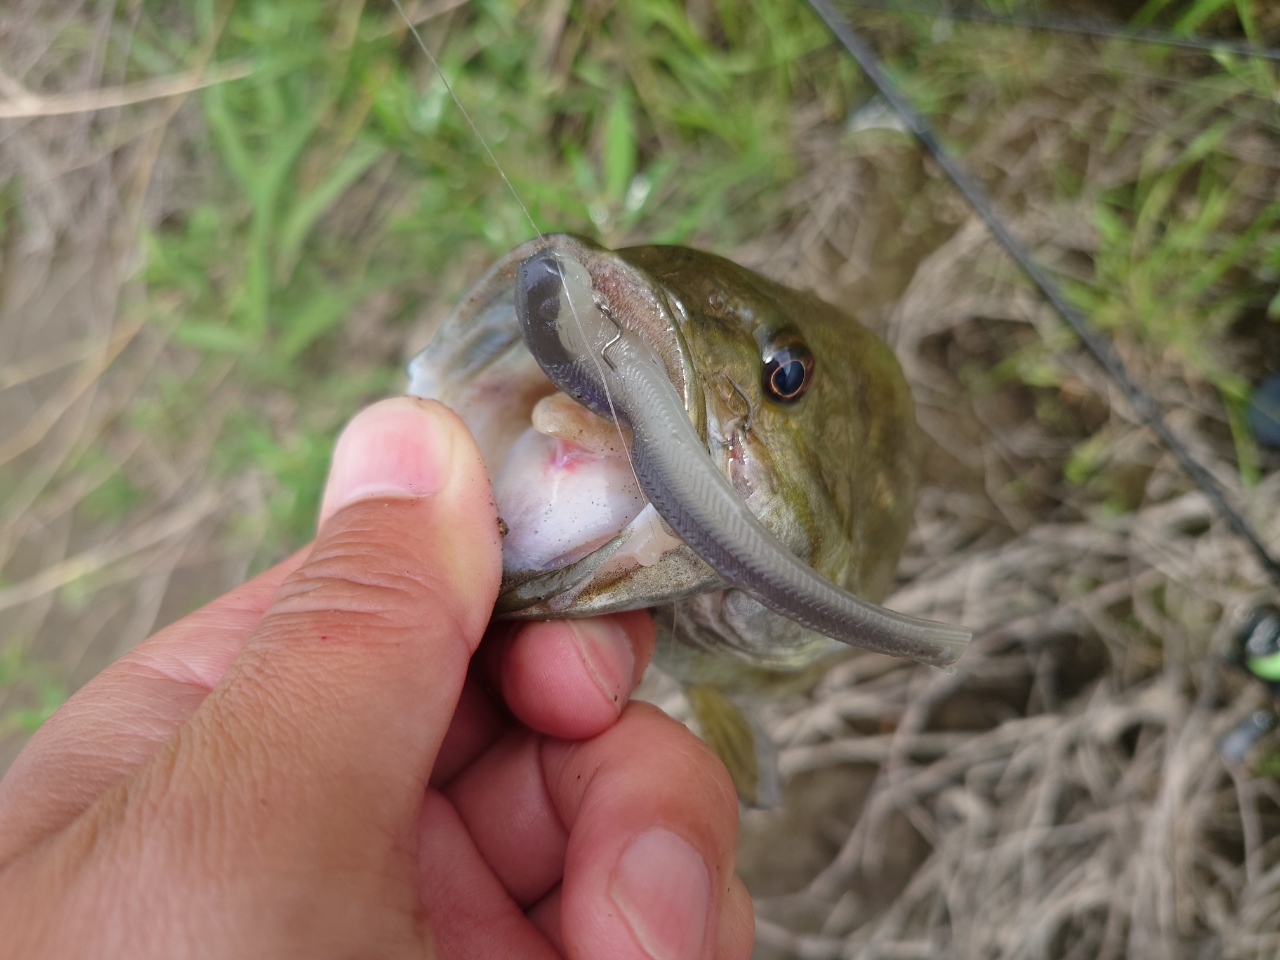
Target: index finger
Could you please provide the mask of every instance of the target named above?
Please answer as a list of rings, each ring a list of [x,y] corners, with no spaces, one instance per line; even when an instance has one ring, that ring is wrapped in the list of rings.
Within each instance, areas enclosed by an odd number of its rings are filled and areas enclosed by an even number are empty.
[[[451,781],[511,728],[512,720],[551,737],[580,740],[598,735],[615,723],[651,659],[655,640],[652,620],[647,611],[631,611],[574,621],[492,622],[478,651],[432,772],[431,784],[439,788]]]
[[[631,703],[610,729],[586,741],[550,740],[517,730],[499,742],[444,791],[468,837],[466,845],[449,840],[447,819],[425,824],[421,838],[425,858],[462,846],[474,851],[471,862],[456,867],[469,875],[490,874],[520,908],[535,902],[528,915],[554,942],[568,946],[567,955],[613,960],[743,958],[751,951],[750,900],[733,874],[738,804],[728,773],[711,751],[686,728],[648,704]],[[468,886],[447,875],[425,872],[423,894],[434,930],[462,956],[483,955],[486,932],[468,926],[458,892]]]

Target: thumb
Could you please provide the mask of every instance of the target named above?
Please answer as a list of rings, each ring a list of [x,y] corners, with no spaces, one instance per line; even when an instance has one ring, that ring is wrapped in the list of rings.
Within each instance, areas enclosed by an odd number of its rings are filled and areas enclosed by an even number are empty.
[[[349,424],[336,445],[315,547],[300,568],[283,582],[259,625],[214,691],[146,770],[135,796],[151,794],[150,816],[176,810],[175,820],[202,832],[194,844],[207,850],[209,825],[225,825],[220,859],[265,881],[279,864],[310,863],[351,876],[373,871],[387,877],[417,868],[406,838],[413,829],[434,759],[496,598],[500,575],[500,540],[491,490],[479,452],[461,420],[440,404],[401,397],[366,409]]]
[[[501,542],[490,484],[478,449],[461,420],[439,403],[404,397],[380,402],[357,415],[338,439],[323,500],[319,532],[313,550],[302,566],[282,583],[258,627],[211,698],[209,722],[215,735],[269,753],[273,766],[303,775],[308,769],[329,780],[345,771],[363,781],[400,780],[415,815],[434,757],[454,709],[472,655],[491,617],[501,573]]]

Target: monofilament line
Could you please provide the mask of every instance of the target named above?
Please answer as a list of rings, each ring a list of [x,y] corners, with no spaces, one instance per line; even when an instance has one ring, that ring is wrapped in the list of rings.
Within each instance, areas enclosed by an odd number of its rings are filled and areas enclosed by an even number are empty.
[[[934,160],[938,163],[978,216],[1068,325],[1136,411],[1173,454],[1187,475],[1196,483],[1236,534],[1243,538],[1273,581],[1280,586],[1280,563],[1273,559],[1246,519],[1229,502],[1221,485],[1167,426],[1160,405],[1131,379],[1109,339],[1094,329],[1086,315],[1067,298],[1064,292],[999,218],[982,188],[943,147],[924,118],[918,114],[881,68],[874,52],[827,0],[807,1]]]
[[[541,239],[543,235],[487,142],[479,130],[471,115],[458,96],[438,62],[425,43],[416,26],[408,16],[400,0],[392,0],[410,32],[429,61],[475,136],[482,146],[494,167],[510,191],[536,235]]]
[[[588,347],[587,352],[596,368],[619,438],[622,449],[628,460],[629,467],[638,489],[642,489],[632,456],[625,437],[609,387],[604,365],[602,366],[603,346],[600,359],[590,347],[590,342],[569,290],[560,261],[556,259],[556,269],[565,298],[583,341]]]
[[[416,26],[408,16],[400,0],[392,0],[408,29],[427,58],[452,99],[523,213],[531,228],[539,239],[544,239],[531,214],[467,109],[458,96],[438,62],[423,39]],[[601,362],[592,351],[587,350],[600,375],[601,383],[622,445],[634,477],[635,472],[630,450],[626,442]],[[590,343],[569,291],[562,271],[557,261],[557,270],[565,298],[584,343]],[[637,487],[640,482],[636,476]]]

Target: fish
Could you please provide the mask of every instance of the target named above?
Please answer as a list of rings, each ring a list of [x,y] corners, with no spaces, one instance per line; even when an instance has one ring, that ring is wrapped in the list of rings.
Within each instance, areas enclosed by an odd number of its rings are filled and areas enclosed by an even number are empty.
[[[702,735],[725,761],[744,804],[771,807],[779,798],[775,750],[753,713],[758,698],[809,685],[855,646],[947,668],[964,651],[969,631],[903,615],[875,605],[889,589],[910,524],[919,480],[919,442],[911,393],[891,349],[846,312],[713,254],[679,246],[637,246],[611,251],[573,234],[549,234],[524,243],[498,260],[445,317],[432,340],[409,364],[409,392],[453,407],[473,433],[489,471],[503,528],[503,576],[495,614],[510,619],[574,618],[645,607],[654,610],[657,667],[683,684]]]

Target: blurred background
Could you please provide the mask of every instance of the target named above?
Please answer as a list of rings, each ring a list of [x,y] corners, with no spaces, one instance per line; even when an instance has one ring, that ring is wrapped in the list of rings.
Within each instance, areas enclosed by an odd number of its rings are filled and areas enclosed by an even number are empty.
[[[909,375],[928,444],[925,487],[891,607],[972,625],[975,645],[954,676],[867,654],[836,668],[813,692],[767,708],[787,783],[781,810],[744,813],[740,867],[758,903],[758,957],[1247,957],[1280,951],[1280,751],[1263,720],[1241,749],[1220,749],[1220,738],[1271,705],[1270,690],[1225,662],[1248,611],[1276,597],[1261,569],[997,246],[803,3],[785,0],[406,0],[416,25],[540,228],[577,230],[610,246],[665,241],[708,248],[845,307],[891,342]],[[0,14],[0,770],[61,700],[133,644],[308,540],[334,434],[360,405],[403,388],[403,364],[489,262],[532,234],[528,222],[393,5],[379,0],[9,0]],[[1001,213],[1086,310],[1276,554],[1280,552],[1280,458],[1253,390],[1280,369],[1280,88],[1276,61],[939,16],[930,3],[844,4],[840,9],[874,44],[897,82],[994,197]],[[1095,18],[1167,32],[1280,46],[1280,8],[1269,0],[990,0],[988,12]],[[646,695],[684,717],[679,691],[653,676]]]

